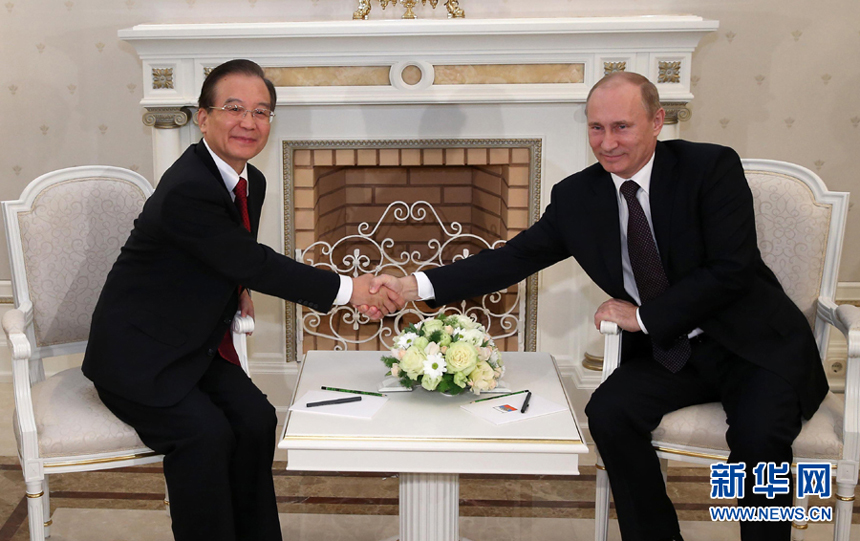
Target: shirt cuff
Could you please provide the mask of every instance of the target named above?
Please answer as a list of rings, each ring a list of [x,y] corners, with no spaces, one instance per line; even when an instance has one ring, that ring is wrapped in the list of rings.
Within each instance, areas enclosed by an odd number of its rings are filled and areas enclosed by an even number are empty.
[[[338,293],[332,305],[343,305],[348,303],[352,296],[353,290],[353,285],[352,278],[347,276],[339,275],[341,282]]]
[[[643,323],[640,316],[640,311],[638,307],[636,310],[636,318],[639,326],[641,330],[644,334],[648,334],[648,332]]]
[[[416,278],[418,299],[423,301],[435,299],[435,290],[431,282],[424,272],[419,271],[412,274]]]

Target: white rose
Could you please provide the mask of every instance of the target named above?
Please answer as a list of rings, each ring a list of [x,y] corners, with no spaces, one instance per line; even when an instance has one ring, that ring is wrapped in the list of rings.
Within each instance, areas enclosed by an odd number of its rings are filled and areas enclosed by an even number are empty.
[[[468,376],[476,365],[478,360],[475,348],[470,344],[466,342],[456,342],[450,345],[445,354],[445,359],[447,363],[449,373],[461,372]]]
[[[422,379],[421,383],[422,387],[423,387],[429,391],[435,390],[438,385],[441,381],[443,377],[432,378],[425,375]]]
[[[480,347],[484,341],[484,333],[479,329],[469,329],[461,332],[460,335],[459,341],[466,341],[476,347]]]
[[[488,347],[478,347],[478,356],[479,360],[484,361],[488,361],[490,358],[492,353],[492,349]]]
[[[440,353],[440,347],[438,343],[430,342],[424,349],[425,354],[429,357],[430,356]]]
[[[462,329],[473,329],[477,327],[477,323],[469,317],[464,315],[457,315],[453,317],[455,317],[458,324]]]
[[[422,325],[423,332],[424,336],[430,336],[434,332],[438,330],[443,330],[445,324],[441,320],[433,318],[424,321]]]
[[[473,392],[478,395],[483,391],[492,390],[495,386],[495,374],[493,369],[487,362],[480,362],[469,375],[469,383]]]
[[[426,356],[422,350],[414,346],[407,349],[400,362],[400,369],[404,370],[409,378],[415,380],[422,374],[424,363]]]

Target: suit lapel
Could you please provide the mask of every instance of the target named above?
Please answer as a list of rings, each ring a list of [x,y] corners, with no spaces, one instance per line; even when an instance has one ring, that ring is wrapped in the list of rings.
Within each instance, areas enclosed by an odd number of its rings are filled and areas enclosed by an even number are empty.
[[[652,223],[661,259],[664,269],[669,269],[670,250],[672,231],[672,218],[679,179],[676,169],[676,159],[665,146],[658,142],[651,179],[649,199],[650,200]]]
[[[242,225],[242,220],[232,196],[226,186],[219,170],[212,157],[206,147],[202,139],[196,146],[196,152],[199,158],[203,163],[212,175],[212,182],[217,185],[218,191],[222,196],[227,204],[228,210],[232,217],[238,224]]]
[[[587,207],[593,212],[589,222],[593,224],[598,247],[604,264],[609,282],[604,288],[612,297],[627,298],[623,284],[623,276],[621,256],[621,247],[618,203],[614,184],[609,174],[601,169],[599,174],[589,184],[592,190],[593,203]]]

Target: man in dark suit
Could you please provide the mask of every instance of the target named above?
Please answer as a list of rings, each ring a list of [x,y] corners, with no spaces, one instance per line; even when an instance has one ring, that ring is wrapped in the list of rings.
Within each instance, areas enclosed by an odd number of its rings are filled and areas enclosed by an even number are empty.
[[[215,68],[204,82],[199,100],[198,121],[204,139],[192,146],[168,169],[143,209],[107,280],[93,315],[90,337],[82,368],[109,409],[136,429],[144,443],[164,456],[164,470],[169,492],[175,540],[274,541],[282,539],[271,471],[275,445],[276,413],[265,397],[240,367],[228,332],[235,312],[254,316],[250,289],[283,298],[323,311],[346,302],[375,304],[383,313],[394,309],[394,302],[385,295],[368,295],[369,275],[354,280],[298,263],[255,241],[267,184],[261,172],[246,162],[265,148],[276,101],[274,87],[257,64],[247,60],[233,60]]]
[[[601,305],[594,316],[595,324],[610,320],[623,328],[622,364],[593,394],[586,409],[590,430],[608,472],[624,540],[680,539],[678,519],[666,491],[650,435],[665,413],[690,405],[719,400],[728,414],[730,461],[746,463],[745,495],[740,506],[791,506],[791,494],[769,498],[752,493],[754,466],[761,462],[792,462],[791,444],[801,429],[801,417],[812,417],[828,388],[810,325],[762,260],[757,246],[753,202],[738,155],[728,147],[679,141],[657,142],[665,118],[655,86],[645,78],[634,73],[617,73],[598,81],[589,95],[586,108],[590,144],[598,163],[554,186],[549,206],[540,220],[499,249],[487,251],[448,266],[397,280],[383,276],[375,281],[402,291],[405,299],[433,299],[438,305],[502,289],[571,255],[611,299]],[[743,539],[790,539],[790,523],[741,523]]]

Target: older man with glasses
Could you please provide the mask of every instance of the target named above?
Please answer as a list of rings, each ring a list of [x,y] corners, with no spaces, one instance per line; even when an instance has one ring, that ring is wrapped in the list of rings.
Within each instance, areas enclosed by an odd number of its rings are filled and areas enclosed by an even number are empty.
[[[257,64],[247,60],[232,60],[215,68],[204,82],[199,100],[198,121],[204,139],[192,146],[167,170],[144,208],[107,279],[93,317],[83,372],[93,381],[104,404],[120,418],[135,428],[146,445],[165,455],[164,470],[170,497],[175,540],[274,541],[282,539],[271,470],[275,445],[276,413],[265,397],[241,368],[228,331],[235,311],[254,316],[250,290],[277,296],[325,312],[337,303],[373,304],[383,313],[391,312],[400,300],[396,294],[369,295],[370,276],[351,279],[301,264],[255,241],[266,187],[263,174],[247,162],[265,148],[276,103],[275,88]]]

